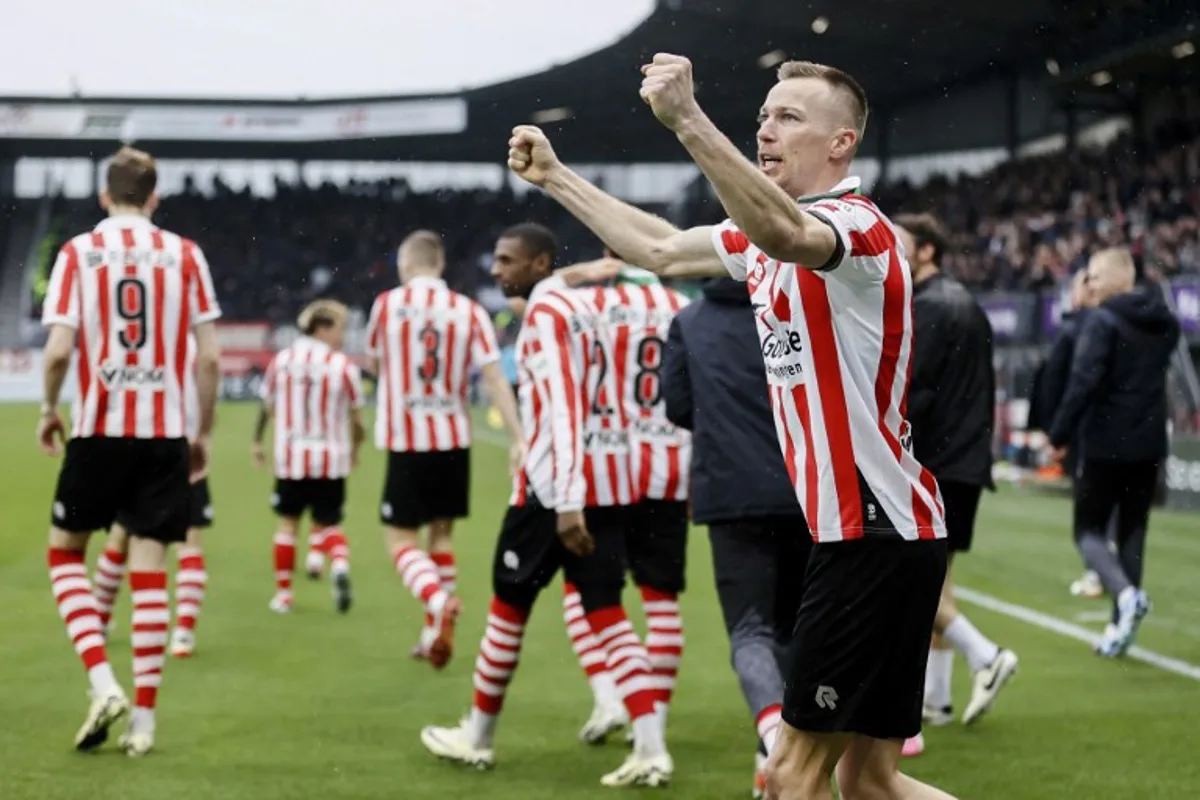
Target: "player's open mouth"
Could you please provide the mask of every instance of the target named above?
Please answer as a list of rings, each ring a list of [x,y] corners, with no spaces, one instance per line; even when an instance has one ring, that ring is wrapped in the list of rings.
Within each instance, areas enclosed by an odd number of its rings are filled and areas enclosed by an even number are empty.
[[[758,159],[760,170],[767,172],[772,170],[782,163],[779,157],[760,154]]]

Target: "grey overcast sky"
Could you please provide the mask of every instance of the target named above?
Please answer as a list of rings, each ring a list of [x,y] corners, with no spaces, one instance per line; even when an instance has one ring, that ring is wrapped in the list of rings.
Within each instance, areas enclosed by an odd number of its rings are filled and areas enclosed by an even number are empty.
[[[477,86],[538,71],[606,46],[638,23],[652,10],[655,0],[104,0],[20,0],[4,4],[4,43],[0,50],[0,94],[68,94],[74,81],[85,95],[309,97],[442,91]]]

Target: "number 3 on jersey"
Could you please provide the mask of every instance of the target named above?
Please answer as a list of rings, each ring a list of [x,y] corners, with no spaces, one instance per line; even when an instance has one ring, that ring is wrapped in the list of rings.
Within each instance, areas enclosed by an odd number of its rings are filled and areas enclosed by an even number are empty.
[[[433,384],[437,379],[441,369],[440,355],[441,333],[430,321],[420,330],[420,345],[422,358],[418,371],[419,378],[426,384]]]
[[[116,284],[116,311],[119,318],[124,321],[124,326],[118,335],[119,343],[127,350],[138,350],[145,344],[147,337],[146,285],[140,280],[132,277],[123,277]]]

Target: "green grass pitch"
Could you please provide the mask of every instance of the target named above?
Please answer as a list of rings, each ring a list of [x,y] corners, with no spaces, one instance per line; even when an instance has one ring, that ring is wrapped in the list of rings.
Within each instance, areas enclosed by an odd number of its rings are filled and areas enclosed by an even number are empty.
[[[86,707],[86,681],[50,597],[43,553],[56,463],[37,452],[32,435],[37,412],[33,406],[0,406],[3,524],[0,540],[0,713],[0,798],[7,800],[108,800],[320,798],[324,800],[387,798],[585,799],[606,796],[597,779],[622,761],[624,744],[588,749],[574,737],[590,709],[590,697],[565,635],[557,586],[546,593],[533,618],[498,736],[495,772],[464,771],[430,758],[417,741],[421,725],[452,723],[469,707],[473,656],[484,626],[492,543],[509,492],[503,449],[480,442],[473,463],[472,517],[457,529],[461,595],[466,605],[456,658],[442,675],[407,658],[421,618],[418,607],[392,572],[381,541],[376,512],[384,459],[371,449],[349,483],[348,522],[357,604],[345,618],[334,613],[326,584],[298,579],[295,613],[280,618],[266,609],[272,591],[270,474],[253,469],[247,453],[254,409],[247,405],[221,407],[212,479],[217,522],[208,534],[209,594],[198,629],[198,653],[191,661],[168,661],[160,700],[158,750],[144,761],[130,761],[110,745],[92,756],[74,753],[71,739]],[[1022,657],[1022,672],[979,726],[930,729],[927,754],[904,766],[964,799],[1015,800],[1200,798],[1200,683],[1137,662],[1102,662],[1079,643],[1010,618],[965,605],[979,627]],[[687,648],[667,736],[678,769],[670,796],[692,800],[748,797],[755,735],[731,670],[712,583],[706,534],[698,528],[692,537],[684,608]],[[1105,609],[1103,602],[1072,599],[1065,589],[1080,569],[1067,535],[1069,506],[1061,499],[1009,489],[984,498],[975,551],[956,568],[959,580],[971,588],[1069,620]],[[1147,587],[1155,604],[1139,643],[1157,652],[1200,664],[1200,519],[1161,512],[1152,521]],[[110,655],[125,685],[131,690],[128,591],[124,591]],[[955,701],[961,710],[969,690],[965,664],[956,664]]]

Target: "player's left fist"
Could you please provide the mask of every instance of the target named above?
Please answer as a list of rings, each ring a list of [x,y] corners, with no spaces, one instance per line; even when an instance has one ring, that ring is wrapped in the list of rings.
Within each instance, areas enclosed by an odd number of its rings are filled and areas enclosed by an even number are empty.
[[[664,53],[657,53],[652,62],[642,67],[643,79],[639,95],[651,108],[658,119],[667,127],[676,131],[686,122],[701,112],[695,99],[691,62],[686,57]]]

